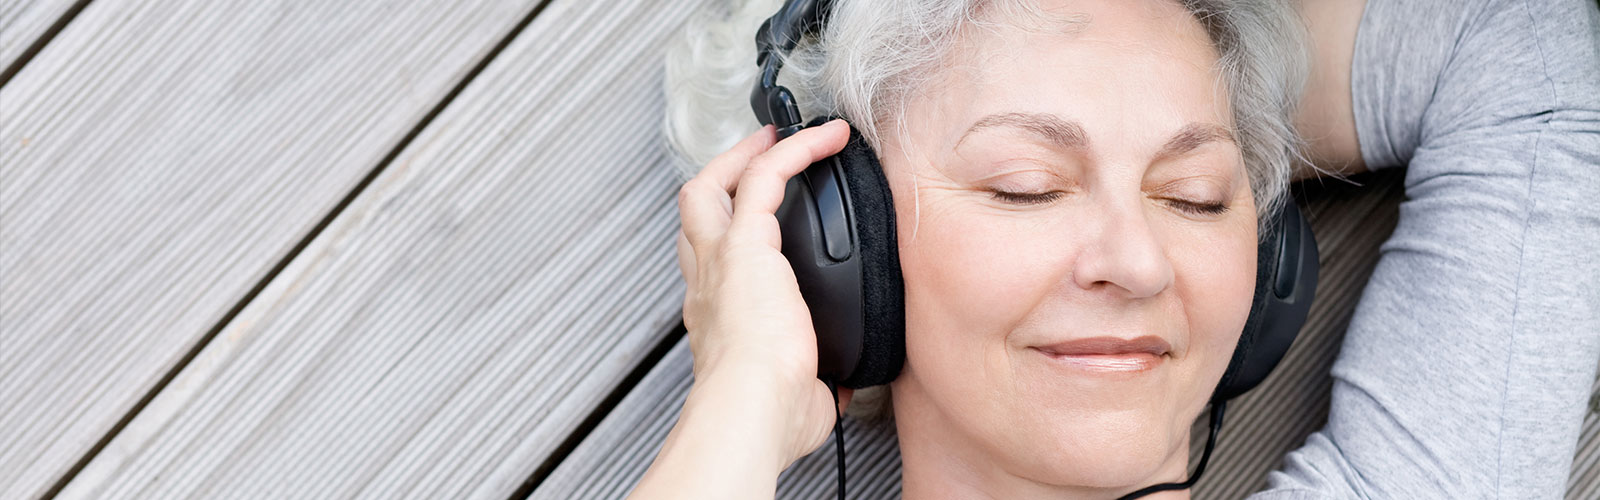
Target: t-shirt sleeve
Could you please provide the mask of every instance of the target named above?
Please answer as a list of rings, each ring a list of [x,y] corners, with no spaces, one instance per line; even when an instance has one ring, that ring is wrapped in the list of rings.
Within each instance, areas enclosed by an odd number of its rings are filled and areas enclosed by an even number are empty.
[[[1269,489],[1251,498],[1562,498],[1600,354],[1600,138],[1600,14],[1591,0],[1369,0],[1357,36],[1352,73],[1352,96],[1362,154],[1369,168],[1405,167],[1405,195],[1396,232],[1382,245],[1380,259],[1355,311],[1334,368],[1329,422],[1269,476]]]

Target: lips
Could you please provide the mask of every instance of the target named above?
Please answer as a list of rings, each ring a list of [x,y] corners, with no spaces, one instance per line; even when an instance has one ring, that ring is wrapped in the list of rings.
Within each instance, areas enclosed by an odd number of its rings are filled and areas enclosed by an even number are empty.
[[[1170,350],[1169,344],[1159,337],[1147,335],[1130,339],[1111,337],[1095,337],[1079,339],[1032,348],[1055,360],[1074,367],[1094,371],[1123,372],[1143,371],[1153,368],[1162,362]]]

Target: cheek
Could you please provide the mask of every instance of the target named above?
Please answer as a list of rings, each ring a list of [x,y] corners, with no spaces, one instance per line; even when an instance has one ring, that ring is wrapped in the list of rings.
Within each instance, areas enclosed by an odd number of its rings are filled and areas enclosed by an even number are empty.
[[[1003,400],[988,396],[1006,392],[1013,382],[1007,336],[1049,290],[1049,273],[1039,271],[1062,252],[1023,251],[1017,235],[1041,234],[1035,231],[1023,231],[1005,224],[1005,220],[973,207],[972,193],[951,189],[937,179],[919,179],[915,197],[907,180],[904,191],[896,189],[895,196],[901,265],[905,287],[907,364],[901,380],[923,388],[933,407],[957,410],[968,418],[992,414]]]
[[[1193,244],[1175,245],[1169,249],[1174,267],[1176,292],[1180,295],[1190,327],[1192,356],[1199,358],[1199,382],[1216,384],[1232,355],[1247,319],[1253,295],[1256,269],[1256,249],[1253,230],[1237,234],[1211,238],[1201,238]]]
[[[901,262],[906,288],[909,331],[922,332],[939,331],[943,335],[961,335],[963,343],[980,339],[990,342],[1001,340],[1048,294],[1057,273],[1051,272],[1065,256],[1059,245],[1040,240],[1052,232],[1047,228],[1021,228],[1011,221],[973,208],[969,193],[947,192],[925,187],[920,196],[920,210],[907,204],[900,217]]]
[[[1061,259],[1059,248],[1051,252],[1027,252],[1017,236],[1043,233],[1009,226],[1005,218],[976,209],[974,196],[980,194],[961,188],[919,153],[930,148],[919,148],[908,154],[888,143],[882,163],[892,191],[897,218],[898,243],[906,296],[908,334],[931,340],[922,348],[954,351],[966,348],[969,362],[976,361],[972,350],[977,345],[1002,346],[1006,334],[1032,307],[1048,287],[1047,269],[1051,259]],[[933,144],[949,138],[923,137],[931,132],[917,129],[910,134]],[[1046,247],[1033,241],[1033,247]]]

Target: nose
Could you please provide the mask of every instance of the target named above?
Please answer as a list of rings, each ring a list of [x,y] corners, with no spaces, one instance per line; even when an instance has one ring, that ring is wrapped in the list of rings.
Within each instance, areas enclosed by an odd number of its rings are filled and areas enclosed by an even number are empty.
[[[1086,240],[1074,264],[1073,276],[1077,285],[1086,290],[1109,289],[1128,298],[1141,298],[1155,296],[1173,284],[1174,272],[1157,235],[1151,226],[1139,204],[1135,202],[1128,207],[1102,211],[1097,223],[1084,228]]]

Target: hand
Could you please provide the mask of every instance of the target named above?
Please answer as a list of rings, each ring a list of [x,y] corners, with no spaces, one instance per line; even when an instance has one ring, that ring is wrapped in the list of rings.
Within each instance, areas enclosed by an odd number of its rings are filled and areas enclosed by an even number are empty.
[[[851,391],[841,389],[838,408],[825,385],[817,379],[816,338],[808,311],[789,263],[781,253],[781,237],[775,213],[783,198],[787,180],[813,163],[841,151],[848,139],[848,125],[837,120],[801,131],[773,146],[774,130],[766,126],[716,158],[682,188],[679,199],[682,230],[678,239],[679,265],[687,285],[683,315],[694,359],[695,386],[685,407],[685,417],[721,412],[769,421],[764,445],[776,446],[781,469],[824,443],[837,415],[847,404]]]

